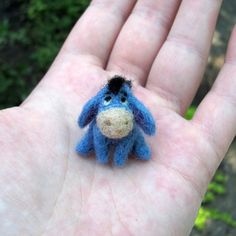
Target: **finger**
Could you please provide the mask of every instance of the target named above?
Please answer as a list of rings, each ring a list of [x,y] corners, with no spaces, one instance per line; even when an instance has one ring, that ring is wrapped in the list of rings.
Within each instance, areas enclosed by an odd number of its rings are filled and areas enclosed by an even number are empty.
[[[169,30],[179,5],[180,0],[139,0],[137,3],[122,30],[115,44],[110,57],[107,69],[111,71],[115,71],[121,74],[124,74],[132,78],[138,79],[142,83],[144,83],[150,69],[152,63]]]
[[[94,0],[90,5],[84,14],[77,23],[70,34],[66,41],[62,50],[68,52],[72,54],[76,54],[84,56],[93,62],[102,66],[105,65],[115,40],[121,28],[133,7],[136,1],[136,0]]]
[[[231,38],[228,48],[225,64],[222,69],[218,77],[210,91],[201,103],[197,110],[195,115],[192,121],[197,124],[202,128],[208,139],[212,145],[213,149],[218,157],[211,161],[212,163],[216,163],[216,167],[224,156],[231,142],[236,134],[236,26],[233,32]]]
[[[154,91],[163,99],[167,106],[175,110],[179,113],[183,114],[193,98],[200,83],[202,78],[207,60],[213,34],[220,7],[222,1],[220,0],[209,1],[201,0],[196,1],[192,0],[183,0],[172,28],[167,39],[156,58],[151,69],[147,83],[147,88]]]

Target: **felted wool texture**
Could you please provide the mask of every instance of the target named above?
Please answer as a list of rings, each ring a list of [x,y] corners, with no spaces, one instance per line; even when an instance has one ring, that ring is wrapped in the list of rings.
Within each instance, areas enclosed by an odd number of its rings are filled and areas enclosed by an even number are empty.
[[[108,139],[102,134],[97,126],[98,125],[94,125],[93,129],[94,143],[95,152],[96,154],[96,158],[99,163],[104,164],[108,162],[109,154],[109,152],[110,140]]]
[[[116,76],[110,80],[106,86],[99,91],[97,95],[90,99],[83,108],[78,120],[78,124],[82,128],[89,124],[89,129],[85,135],[76,147],[76,151],[81,155],[86,156],[95,150],[97,162],[102,163],[107,163],[108,159],[109,151],[112,145],[114,148],[113,163],[118,166],[123,166],[126,162],[130,153],[134,153],[137,159],[148,160],[151,158],[151,153],[150,149],[146,143],[141,130],[148,135],[154,135],[156,129],[156,125],[154,119],[149,111],[132,93],[130,81],[126,81],[123,77]]]
[[[133,114],[123,108],[113,108],[100,112],[97,116],[96,121],[99,128],[102,134],[107,137],[113,139],[119,139],[124,137],[128,135],[129,133],[133,128]]]
[[[145,141],[144,137],[141,132],[140,129],[137,129],[136,132],[137,132],[135,141],[133,145],[133,148],[132,153],[138,158],[136,159],[145,160],[149,160],[151,157],[151,151],[149,147]]]
[[[76,152],[80,154],[81,155],[85,156],[93,152],[94,150],[94,143],[93,132],[93,128],[94,124],[91,124],[89,127],[88,131],[86,133],[81,140],[77,145],[76,148]],[[94,122],[95,121],[91,122],[94,123]]]
[[[145,133],[148,135],[154,135],[156,131],[156,126],[155,121],[152,115],[148,109],[135,97],[133,95],[129,100],[129,104],[130,108],[133,112],[134,116],[136,122],[144,132]]]

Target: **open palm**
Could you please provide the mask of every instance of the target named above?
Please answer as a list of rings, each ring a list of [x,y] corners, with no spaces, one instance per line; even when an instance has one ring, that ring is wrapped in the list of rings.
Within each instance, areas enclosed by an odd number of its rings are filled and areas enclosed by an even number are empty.
[[[232,35],[225,64],[214,86],[199,107],[192,121],[187,121],[182,117],[194,95],[202,78],[221,1],[139,0],[121,0],[117,1],[95,0],[91,5],[72,31],[55,61],[46,75],[29,97],[21,106],[0,111],[0,147],[1,151],[0,180],[0,235],[7,235],[170,235],[189,235],[207,185],[223,157],[236,132],[236,30]],[[76,120],[85,102],[99,90],[112,75],[121,74],[134,81],[134,93],[151,111],[157,121],[157,135],[147,139],[152,149],[152,159],[146,162],[130,159],[124,168],[97,164],[93,155],[87,158],[82,158],[75,153],[75,146],[84,133],[77,126]]]

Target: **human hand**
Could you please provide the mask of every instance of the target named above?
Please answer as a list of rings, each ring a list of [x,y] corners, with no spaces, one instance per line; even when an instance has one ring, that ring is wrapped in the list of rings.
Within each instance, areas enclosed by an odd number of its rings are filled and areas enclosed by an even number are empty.
[[[25,102],[21,106],[0,111],[0,143],[1,147],[0,186],[0,235],[7,235],[156,235],[189,235],[203,196],[210,180],[225,154],[236,132],[236,29],[232,34],[225,63],[212,89],[200,105],[192,121],[187,121],[182,117],[195,94],[202,77],[206,64],[212,36],[221,1],[142,0],[138,1],[130,0],[109,1],[105,0],[95,0],[72,31],[55,61],[43,79]],[[145,162],[130,160],[124,168],[118,168],[96,164],[95,158],[81,158],[75,152],[75,147],[84,132],[77,127],[76,120],[85,102],[98,91],[113,74],[121,74],[134,80],[134,93],[151,111],[157,122],[157,135],[148,139],[153,154],[152,160]]]

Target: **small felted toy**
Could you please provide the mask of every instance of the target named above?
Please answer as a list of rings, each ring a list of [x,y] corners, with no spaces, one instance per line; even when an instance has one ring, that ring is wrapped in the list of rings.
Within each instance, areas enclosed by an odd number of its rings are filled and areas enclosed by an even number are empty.
[[[100,90],[95,97],[92,98],[85,104],[77,122],[82,129],[90,123],[88,130],[76,147],[76,150],[80,155],[85,156],[95,151],[97,161],[100,163],[107,163],[109,160],[109,155],[111,147],[113,147],[113,161],[115,165],[120,166],[124,165],[128,158],[129,154],[133,153],[138,159],[145,160],[149,160],[151,156],[151,152],[143,137],[142,131],[148,135],[153,135],[156,129],[154,120],[151,114],[145,106],[132,94],[131,87],[131,82],[120,76],[115,76],[108,81],[107,85]]]

